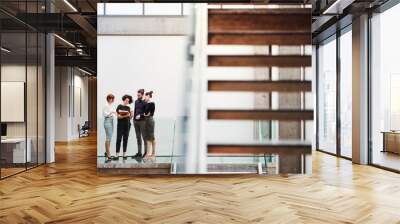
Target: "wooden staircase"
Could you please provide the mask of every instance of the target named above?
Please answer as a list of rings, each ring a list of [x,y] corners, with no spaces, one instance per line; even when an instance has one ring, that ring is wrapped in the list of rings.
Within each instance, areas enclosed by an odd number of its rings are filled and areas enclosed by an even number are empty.
[[[273,45],[292,46],[299,46],[311,45],[311,8],[270,8],[238,9],[208,9],[208,45],[238,45],[265,46],[269,47]],[[270,154],[279,155],[279,173],[305,173],[305,156],[311,154],[311,143],[305,142],[303,138],[296,140],[279,140],[264,142],[208,142],[208,155],[256,154]],[[266,55],[208,55],[208,67],[215,67],[227,66],[232,67],[263,67],[270,68],[274,67],[283,68],[299,68],[303,69],[311,66],[311,56],[303,54],[295,55],[291,54],[283,55],[270,53]],[[208,91],[234,91],[261,93],[279,92],[284,93],[297,93],[312,92],[312,83],[303,79],[295,80],[231,80],[208,80]],[[313,110],[302,109],[208,109],[208,120],[239,120],[294,121],[299,122],[313,119]]]

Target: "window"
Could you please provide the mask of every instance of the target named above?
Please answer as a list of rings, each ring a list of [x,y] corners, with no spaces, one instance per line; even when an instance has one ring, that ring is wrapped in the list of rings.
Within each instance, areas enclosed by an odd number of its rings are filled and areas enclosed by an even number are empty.
[[[108,15],[143,15],[143,3],[106,3],[105,6],[105,14]]]
[[[400,170],[400,155],[398,154],[400,134],[400,107],[399,103],[400,89],[400,66],[398,54],[400,51],[400,33],[394,28],[400,20],[400,5],[397,5],[381,13],[374,15],[371,19],[371,42],[371,69],[371,97],[370,101],[371,107],[371,112],[370,116],[371,123],[372,157],[372,163],[376,165],[387,167],[393,169]]]
[[[318,149],[332,153],[336,153],[336,40],[334,36],[325,43],[321,44],[318,49],[318,109],[319,113],[318,122]]]
[[[137,15],[144,16],[174,16],[189,15],[191,10],[192,4],[190,3],[97,3],[97,15],[110,15],[133,16],[139,16]]]
[[[340,37],[340,151],[342,156],[350,158],[352,157],[352,34],[351,29],[344,33]]]

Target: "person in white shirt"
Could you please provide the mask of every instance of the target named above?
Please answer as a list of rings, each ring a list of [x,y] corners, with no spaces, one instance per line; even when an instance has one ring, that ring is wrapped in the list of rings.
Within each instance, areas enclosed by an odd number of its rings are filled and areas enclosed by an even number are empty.
[[[103,109],[104,122],[105,134],[106,132],[105,149],[106,149],[105,156],[106,157],[108,161],[111,160],[110,149],[110,144],[114,129],[114,117],[116,113],[113,105],[114,101],[114,97],[115,98],[113,94],[108,94],[106,98],[107,102]]]

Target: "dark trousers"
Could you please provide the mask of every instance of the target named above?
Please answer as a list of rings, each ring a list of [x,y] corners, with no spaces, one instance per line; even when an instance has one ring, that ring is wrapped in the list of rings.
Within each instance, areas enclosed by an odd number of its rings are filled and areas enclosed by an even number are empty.
[[[145,120],[141,120],[137,121],[134,121],[134,125],[136,136],[138,149],[138,153],[141,154],[143,155],[147,153],[147,145],[145,139],[145,127],[146,123]],[[142,154],[142,146],[144,142],[144,153]]]
[[[116,147],[116,152],[119,153],[120,151],[121,141],[123,141],[123,150],[124,154],[127,150],[128,138],[129,138],[130,124],[129,126],[123,125],[125,126],[118,126],[117,129]]]

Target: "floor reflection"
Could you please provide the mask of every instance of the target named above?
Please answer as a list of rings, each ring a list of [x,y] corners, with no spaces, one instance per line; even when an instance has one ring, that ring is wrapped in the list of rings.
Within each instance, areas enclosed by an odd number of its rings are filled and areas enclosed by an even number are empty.
[[[395,153],[387,152],[375,151],[373,154],[373,164],[374,164],[392,169],[399,170],[400,172],[400,155]]]

